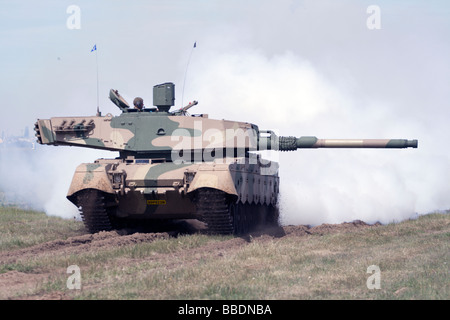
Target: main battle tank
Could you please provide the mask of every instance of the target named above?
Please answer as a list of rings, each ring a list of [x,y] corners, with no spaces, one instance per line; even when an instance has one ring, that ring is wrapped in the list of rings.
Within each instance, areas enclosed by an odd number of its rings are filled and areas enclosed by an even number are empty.
[[[210,232],[220,234],[243,234],[256,226],[279,223],[277,205],[279,189],[278,163],[262,159],[255,151],[266,150],[291,151],[303,148],[417,148],[418,140],[390,139],[353,139],[349,140],[321,139],[314,137],[290,137],[278,136],[272,131],[259,129],[257,125],[245,122],[211,119],[205,114],[190,116],[187,111],[195,102],[173,112],[169,111],[175,101],[175,87],[173,83],[164,83],[153,87],[153,108],[132,108],[120,95],[117,90],[110,89],[110,99],[123,111],[118,117],[110,114],[103,116],[98,112],[96,116],[56,117],[49,119],[38,119],[34,127],[38,143],[59,146],[75,146],[120,152],[119,157],[112,159],[99,159],[93,162],[79,165],[75,172],[67,197],[79,210],[86,227],[91,233],[108,230],[164,219],[197,219],[205,222]]]

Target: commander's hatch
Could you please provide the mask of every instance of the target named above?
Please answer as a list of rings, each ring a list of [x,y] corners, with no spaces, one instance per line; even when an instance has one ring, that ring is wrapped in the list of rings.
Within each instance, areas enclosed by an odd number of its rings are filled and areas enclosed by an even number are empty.
[[[111,89],[109,95],[110,100],[124,112],[128,112],[128,110],[130,107],[129,105],[123,97],[119,94],[118,90]]]

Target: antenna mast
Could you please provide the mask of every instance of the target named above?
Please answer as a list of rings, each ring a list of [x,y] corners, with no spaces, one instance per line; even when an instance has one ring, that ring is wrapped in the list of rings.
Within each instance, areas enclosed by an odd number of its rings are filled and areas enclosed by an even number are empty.
[[[97,111],[96,115],[99,116],[101,116],[101,113],[99,109],[99,84],[98,67],[98,59],[96,43],[93,48],[92,47],[91,52],[95,51],[96,61],[96,68],[97,92]]]
[[[183,103],[184,95],[184,91],[186,79],[188,68],[192,54],[194,48],[196,48],[196,41],[195,41],[190,53],[187,64],[184,78],[182,93],[182,102],[181,106],[183,107],[184,104]]]

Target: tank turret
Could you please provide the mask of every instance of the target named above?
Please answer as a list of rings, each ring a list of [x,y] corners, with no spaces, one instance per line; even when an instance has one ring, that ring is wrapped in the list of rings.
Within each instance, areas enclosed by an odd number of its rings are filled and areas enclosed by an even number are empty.
[[[289,151],[306,148],[417,148],[418,140],[390,139],[319,139],[315,137],[292,137],[278,136],[272,131],[259,129],[257,125],[245,122],[211,119],[206,114],[190,115],[186,111],[196,105],[196,101],[172,112],[170,108],[175,105],[175,84],[164,83],[153,87],[153,107],[147,108],[142,98],[136,99],[132,108],[116,89],[109,92],[110,100],[122,111],[120,115],[57,117],[46,119],[38,119],[35,125],[36,136],[39,143],[57,146],[74,146],[114,151],[119,152],[119,157],[112,159],[99,159],[91,163],[84,163],[77,167],[67,195],[68,199],[78,207],[87,229],[91,232],[114,229],[159,219],[183,219],[195,218],[205,222],[210,232],[223,234],[232,233],[239,234],[247,232],[257,225],[278,224],[278,200],[279,186],[278,163],[262,159],[252,151],[268,150]]]

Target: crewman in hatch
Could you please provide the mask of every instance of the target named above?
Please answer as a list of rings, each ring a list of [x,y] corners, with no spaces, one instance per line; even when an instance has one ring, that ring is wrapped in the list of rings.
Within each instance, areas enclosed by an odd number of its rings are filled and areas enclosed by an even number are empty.
[[[142,111],[144,106],[143,99],[141,97],[137,97],[133,100],[134,108],[140,110],[138,111]]]

